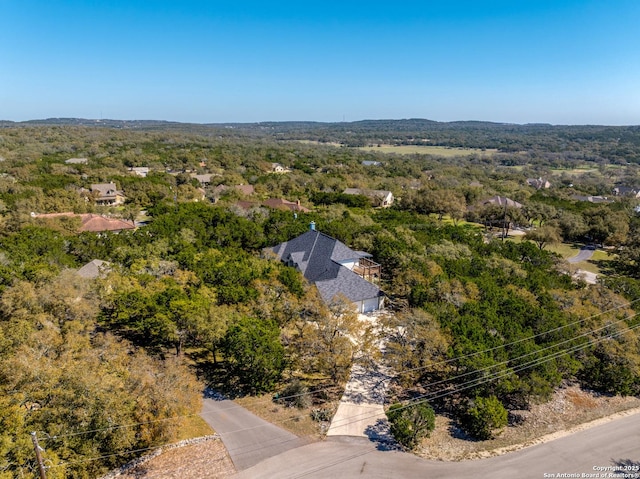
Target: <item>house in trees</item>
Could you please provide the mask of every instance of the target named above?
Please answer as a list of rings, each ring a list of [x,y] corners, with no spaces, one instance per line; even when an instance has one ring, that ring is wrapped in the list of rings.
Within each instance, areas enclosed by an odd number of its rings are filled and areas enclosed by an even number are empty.
[[[351,195],[361,195],[366,196],[371,199],[373,206],[377,207],[381,207],[385,208],[393,205],[394,199],[392,192],[384,190],[375,190],[355,188],[346,188],[343,193]]]
[[[223,184],[220,184],[212,189],[212,195],[215,202],[219,200],[222,195],[228,191],[233,190],[237,191],[240,195],[245,196],[251,196],[255,194],[255,189],[253,185],[248,184],[244,184],[236,185],[231,187]]]
[[[124,203],[126,199],[122,192],[118,190],[116,184],[112,182],[108,183],[96,184],[91,184],[91,192],[95,197],[95,201],[97,205],[110,206],[116,206]]]
[[[640,198],[640,188],[625,186],[618,186],[613,189],[613,194],[616,196],[623,196],[635,198]]]
[[[213,177],[218,175],[210,174],[199,174],[191,173],[190,177],[195,179],[199,182],[201,186],[209,186],[211,183]]]
[[[293,170],[279,163],[272,163],[271,166],[271,172],[274,173],[281,173],[279,174],[285,173],[289,173]]]
[[[516,201],[506,197],[498,196],[494,196],[486,199],[481,202],[481,206],[494,205],[498,205],[496,206],[515,208],[520,209],[524,206],[522,204]]]
[[[135,175],[143,178],[147,177],[150,172],[150,168],[148,167],[132,167],[128,170]]]
[[[78,233],[87,232],[98,233],[107,232],[112,232],[117,233],[124,230],[131,230],[136,228],[135,222],[121,219],[108,217],[91,213],[77,214],[70,212],[63,212],[61,213],[52,213],[40,214],[32,213],[31,216],[39,221],[45,222],[56,222],[75,221],[73,225]]]
[[[575,194],[570,197],[575,201],[588,202],[597,204],[606,203],[613,203],[614,200],[599,195],[594,197],[593,195],[587,196]]]
[[[381,266],[371,260],[371,254],[359,251],[354,251],[338,240],[315,230],[315,224],[311,223],[309,230],[303,234],[286,242],[277,245],[269,249],[284,263],[301,271],[305,278],[316,286],[323,300],[328,304],[341,295],[353,303],[358,312],[363,313],[372,312],[382,308],[384,300],[384,293],[372,282],[380,278]]]
[[[547,189],[551,187],[551,183],[547,180],[544,179],[540,177],[541,178],[528,178],[526,181],[527,185],[533,187],[538,190],[543,189]]]
[[[111,263],[98,259],[94,259],[76,271],[77,275],[85,279],[95,279],[100,277],[104,277],[111,269]]]

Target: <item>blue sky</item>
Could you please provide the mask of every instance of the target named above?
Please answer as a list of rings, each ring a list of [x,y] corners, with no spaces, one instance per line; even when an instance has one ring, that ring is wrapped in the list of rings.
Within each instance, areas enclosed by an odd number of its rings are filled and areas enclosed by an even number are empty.
[[[640,3],[636,0],[399,1],[394,2],[358,1],[235,1],[0,0],[0,118],[14,121],[54,117],[175,120],[204,123],[302,120],[333,121],[392,118],[424,118],[441,121],[476,120],[519,123],[540,122],[559,124],[640,124]]]

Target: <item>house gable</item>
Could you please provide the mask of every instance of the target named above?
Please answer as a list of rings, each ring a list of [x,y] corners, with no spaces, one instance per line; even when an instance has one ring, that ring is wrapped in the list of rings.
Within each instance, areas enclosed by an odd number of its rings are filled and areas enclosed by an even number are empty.
[[[315,230],[311,230],[287,242],[281,243],[271,249],[281,261],[290,266],[296,267],[304,276],[307,280],[315,284],[321,296],[326,303],[330,302],[338,295],[343,295],[362,309],[367,301],[371,304],[375,304],[375,309],[381,308],[383,293],[376,285],[366,280],[351,269],[362,258],[369,258],[369,254],[352,250],[336,239]]]

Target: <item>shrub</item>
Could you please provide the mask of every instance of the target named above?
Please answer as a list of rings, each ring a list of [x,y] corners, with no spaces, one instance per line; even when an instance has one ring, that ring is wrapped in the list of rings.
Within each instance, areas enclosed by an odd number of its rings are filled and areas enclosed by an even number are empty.
[[[394,404],[389,408],[386,414],[389,421],[392,434],[399,443],[408,449],[413,449],[419,445],[422,440],[428,436],[435,426],[435,413],[429,404],[425,402],[422,402],[410,405]]]
[[[274,400],[289,407],[296,407],[300,409],[307,408],[310,404],[310,398],[308,389],[305,385],[301,383],[299,379],[293,379],[274,399]]]
[[[318,408],[312,410],[310,414],[313,421],[320,422],[330,422],[332,418],[333,412],[331,409],[325,408]]]
[[[464,429],[475,438],[483,440],[491,439],[495,437],[496,430],[500,429],[506,426],[508,422],[508,413],[500,401],[494,395],[486,398],[476,397],[470,408],[462,415],[462,424]]]

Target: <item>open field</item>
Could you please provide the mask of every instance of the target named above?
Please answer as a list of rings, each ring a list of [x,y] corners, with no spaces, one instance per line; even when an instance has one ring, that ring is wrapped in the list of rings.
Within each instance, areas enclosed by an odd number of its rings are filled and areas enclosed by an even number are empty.
[[[341,147],[343,146],[341,143],[337,142],[323,142],[312,140],[293,140],[296,142],[304,144],[316,145],[325,146]]]
[[[603,175],[600,168],[596,167],[584,166],[573,168],[554,168],[550,170],[551,174],[557,176],[564,174],[570,176],[580,176],[586,174],[593,174],[599,176]],[[624,170],[625,166],[621,165],[605,165],[605,169],[610,170]]]
[[[494,149],[488,149],[484,150],[480,149],[464,148],[452,148],[436,146],[402,145],[395,146],[391,145],[383,145],[379,146],[370,146],[357,148],[361,150],[382,153],[393,153],[402,155],[413,154],[419,154],[446,157],[455,157],[476,155],[491,156],[498,151]]]
[[[572,169],[551,169],[551,174],[558,176],[562,174],[572,176],[578,176],[590,173],[593,174],[599,174],[599,168],[574,168]]]

